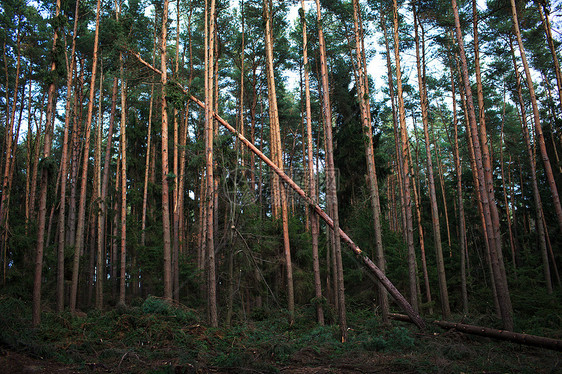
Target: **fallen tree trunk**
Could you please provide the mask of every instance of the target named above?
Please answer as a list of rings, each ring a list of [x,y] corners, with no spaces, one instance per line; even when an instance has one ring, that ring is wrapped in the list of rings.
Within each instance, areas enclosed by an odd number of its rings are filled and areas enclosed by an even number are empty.
[[[470,334],[514,342],[527,345],[559,351],[562,351],[562,340],[544,337],[522,333],[518,333],[506,330],[500,330],[486,327],[471,325],[460,323],[456,323],[445,321],[435,320],[430,322],[446,329],[454,329],[460,332]],[[392,313],[388,316],[393,319],[408,322],[413,322],[409,316],[395,313]]]
[[[412,322],[421,329],[425,329],[425,322],[393,284],[380,269],[375,265],[371,259],[366,256],[357,244],[339,227],[340,238],[344,240],[355,254],[359,256],[364,264],[374,275],[377,279],[387,290],[397,303],[406,313]],[[216,113],[213,113],[214,118],[232,133],[246,146],[264,162],[288,185],[312,207],[317,215],[324,220],[333,231],[334,225],[332,218],[326,213],[311,198],[307,196],[303,189],[299,186],[253,144],[226,121]],[[158,74],[162,72],[142,59],[136,52],[128,50],[141,64]],[[188,90],[178,84],[178,87],[182,90],[184,94],[189,95],[190,99],[202,108],[205,108],[205,104],[193,96],[189,94]]]

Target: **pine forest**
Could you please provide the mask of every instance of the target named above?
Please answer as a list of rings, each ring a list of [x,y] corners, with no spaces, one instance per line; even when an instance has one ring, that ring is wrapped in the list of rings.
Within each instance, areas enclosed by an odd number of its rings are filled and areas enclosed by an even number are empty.
[[[0,372],[233,373],[279,372],[302,373],[562,372],[562,205],[558,188],[562,183],[562,1],[547,0],[1,0],[0,7]]]

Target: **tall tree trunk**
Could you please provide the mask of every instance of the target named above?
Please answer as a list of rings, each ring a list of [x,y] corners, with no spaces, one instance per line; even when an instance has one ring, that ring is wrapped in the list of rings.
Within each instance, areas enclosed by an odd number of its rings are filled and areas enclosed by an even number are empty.
[[[502,186],[507,222],[508,229],[511,254],[512,265],[514,270],[514,276],[517,280],[517,275],[516,252],[513,232],[512,227],[511,213],[509,207],[507,191],[506,184],[506,180],[504,176],[504,143],[505,145],[504,136],[505,114],[506,108],[505,93],[504,89],[504,95],[502,111],[502,119],[500,135],[501,139],[500,146],[500,163]]]
[[[462,166],[460,157],[458,135],[458,122],[456,104],[457,106],[456,97],[455,80],[452,67],[451,68],[451,89],[453,108],[454,145],[454,155],[455,169],[457,176],[457,191],[459,220],[459,230],[460,236],[459,240],[460,248],[460,266],[461,286],[462,306],[463,314],[468,314],[468,299],[466,269],[467,247],[467,240],[465,219],[463,194],[462,187]]]
[[[97,0],[96,11],[96,25],[95,30],[93,58],[88,107],[86,122],[82,168],[79,211],[78,216],[78,220],[75,243],[70,301],[70,309],[71,313],[75,313],[78,288],[79,267],[80,257],[82,255],[83,247],[87,202],[86,203],[87,195],[86,196],[88,180],[87,175],[89,160],[89,154],[91,127],[95,90],[95,86],[97,70],[98,56],[99,25],[100,21],[100,0]]]
[[[44,167],[41,172],[41,184],[39,208],[38,227],[36,254],[35,262],[32,305],[32,322],[33,326],[39,326],[41,318],[41,292],[43,259],[43,255],[45,236],[45,223],[47,196],[47,190],[49,178],[50,177],[48,168]],[[45,135],[43,151],[43,158],[47,160],[50,156],[52,142],[52,130],[51,128],[54,123],[56,87],[56,82],[52,81],[48,87],[48,93],[46,113]],[[52,52],[53,50],[53,57],[57,47],[59,28],[55,27],[54,31]],[[57,19],[60,13],[61,1],[57,0],[55,8],[55,14],[53,18]],[[50,72],[54,74],[57,67],[54,57],[50,64]]]
[[[402,82],[399,49],[399,38],[398,27],[399,25],[397,0],[393,0],[394,40],[394,49],[396,69],[397,94],[398,100],[399,117],[401,129],[401,146],[403,179],[404,203],[406,230],[405,234],[408,250],[409,292],[410,290],[410,302],[416,313],[418,309],[418,299],[416,283],[416,258],[414,245],[410,186],[409,165],[408,154],[407,150],[408,144],[408,137],[405,119],[405,111],[402,86]]]
[[[216,280],[215,257],[214,234],[215,193],[213,145],[214,139],[214,120],[213,115],[214,93],[213,89],[215,34],[215,0],[207,0],[206,3],[205,31],[206,35],[205,76],[205,135],[206,149],[205,153],[206,161],[206,192],[204,195],[206,198],[206,220],[205,224],[206,230],[206,262],[208,315],[211,326],[218,327],[216,288]]]
[[[127,113],[126,100],[127,83],[124,76],[123,58],[120,52],[120,56],[121,103],[120,136],[121,175],[117,176],[121,178],[120,188],[121,186],[120,203],[121,210],[120,219],[120,229],[121,233],[120,242],[120,272],[119,295],[118,305],[125,306],[126,266],[126,231],[127,227],[126,223],[127,215],[127,202],[126,197],[127,183],[126,170],[127,172],[126,153],[126,117]]]
[[[535,201],[536,219],[536,225],[543,264],[543,269],[547,291],[550,295],[553,291],[548,256],[545,233],[546,226],[543,224],[544,220],[544,214],[542,206],[542,203],[539,191],[536,173],[536,160],[530,142],[530,135],[528,130],[525,107],[522,91],[522,86],[520,81],[519,72],[511,39],[510,43],[512,54],[512,58],[516,80],[522,130],[523,136],[527,150],[531,169],[531,178],[533,190],[533,196]],[[538,141],[536,137],[534,141]]]
[[[173,297],[175,301],[179,302],[179,257],[180,235],[180,218],[181,212],[179,208],[180,195],[184,192],[178,189],[179,181],[179,140],[180,138],[178,122],[178,110],[174,105],[173,114],[173,165],[174,183],[172,196],[173,206],[172,216],[173,218],[172,259],[172,285]],[[179,45],[180,23],[180,0],[176,1],[176,33],[175,56],[174,78],[178,80],[179,62]]]
[[[441,302],[441,308],[444,320],[450,317],[450,309],[443,255],[439,217],[433,171],[433,167],[428,127],[428,106],[425,83],[425,77],[422,71],[418,30],[418,21],[415,6],[413,8],[416,51],[416,56],[418,76],[418,82],[424,134],[427,163],[428,179],[432,221],[436,254],[436,260]]]
[[[65,117],[63,143],[60,166],[62,175],[59,213],[58,222],[58,239],[57,262],[57,283],[56,288],[57,312],[62,312],[64,308],[64,261],[65,243],[66,213],[66,196],[67,168],[69,163],[68,156],[68,142],[70,126],[72,97],[73,76],[75,68],[75,52],[80,1],[76,0],[74,23],[72,38],[71,56],[67,59],[67,94],[65,110]]]
[[[272,158],[279,168],[283,171],[283,155],[277,101],[274,74],[273,58],[272,21],[272,12],[271,8],[273,4],[271,0],[264,0],[263,8],[265,21],[265,43],[267,78],[269,105],[270,128],[271,138]],[[288,226],[288,208],[285,188],[280,182],[279,177],[275,176],[272,181],[274,190],[277,194],[275,211],[281,211],[285,264],[287,279],[287,298],[290,324],[294,323],[294,299],[293,276]]]
[[[306,18],[304,17],[305,11],[305,1],[301,0],[301,5],[303,13],[302,19],[303,47],[303,58],[305,89],[306,121],[307,158],[309,193],[310,198],[315,202],[317,201],[316,190],[316,184],[313,161],[313,153],[312,124],[310,94],[309,72],[307,27]],[[312,211],[309,217],[311,230],[313,265],[317,319],[320,326],[324,325],[324,312],[321,301],[323,300],[321,284],[319,254],[318,246],[319,226],[318,218]]]
[[[456,0],[452,0],[452,6],[455,19],[456,35],[461,60],[464,89],[468,111],[469,123],[472,139],[475,159],[480,185],[480,193],[483,207],[487,233],[490,245],[490,253],[493,276],[495,280],[500,310],[505,329],[512,330],[513,326],[512,307],[505,273],[500,265],[500,258],[501,246],[497,247],[500,241],[497,237],[500,228],[495,225],[498,223],[493,220],[491,210],[496,207],[493,197],[493,189],[489,189],[490,185],[487,180],[483,167],[483,149],[488,147],[486,143],[481,145],[479,140],[471,88],[469,80],[467,62]]]
[[[338,310],[340,330],[343,342],[347,340],[347,326],[346,307],[344,289],[343,264],[342,263],[339,221],[339,216],[335,175],[335,169],[333,157],[332,112],[329,91],[328,70],[327,66],[326,47],[322,24],[320,2],[316,0],[318,31],[318,35],[320,54],[320,67],[322,83],[323,107],[327,153],[326,154],[327,190],[327,197],[331,202],[333,222],[334,226],[333,232],[334,238],[334,251],[337,274],[335,274],[337,286]]]
[[[540,14],[542,23],[544,28],[550,52],[552,56],[557,84],[558,91],[559,95],[559,104],[562,109],[562,72],[561,72],[557,54],[552,35],[550,22],[548,15],[548,11],[546,7],[547,2],[538,2],[537,6]]]
[[[356,59],[356,75],[358,90],[358,95],[361,112],[362,127],[365,138],[368,182],[373,219],[375,239],[376,257],[377,266],[384,272],[386,268],[382,238],[380,200],[374,153],[373,137],[372,133],[370,100],[368,90],[368,81],[367,70],[364,47],[364,39],[361,12],[358,0],[353,0],[354,16],[355,45]],[[378,299],[380,306],[383,323],[388,323],[388,317],[389,309],[387,293],[382,284],[378,284]]]
[[[515,0],[511,0],[511,10],[514,28],[517,39],[520,54],[526,77],[533,113],[536,141],[539,146],[541,157],[543,161],[545,172],[552,196],[552,201],[557,216],[559,227],[562,231],[562,209],[557,187],[552,170],[547,151],[541,124],[539,111],[538,107],[530,70],[527,60],[520,31],[516,5]]]
[[[169,166],[168,155],[169,151],[168,140],[168,113],[166,93],[167,89],[167,32],[168,10],[169,0],[164,0],[163,5],[162,21],[161,42],[160,48],[161,58],[161,119],[162,121],[161,130],[162,179],[162,209],[163,231],[163,244],[164,282],[164,297],[172,299],[172,274],[171,251],[171,240],[169,198],[169,188],[168,184],[169,172]]]
[[[154,84],[152,84],[149,105],[148,125],[147,134],[147,150],[145,162],[145,170],[143,190],[143,197],[141,221],[141,236],[140,243],[143,248],[146,244],[146,226],[147,216],[148,194],[149,174],[152,149],[152,121],[154,98]],[[156,34],[156,28],[155,28],[153,37],[154,43],[154,48],[152,56],[152,65],[155,64],[157,44],[158,44],[158,38]],[[114,89],[116,89],[116,79],[114,82]],[[157,17],[155,13],[155,25],[156,23]]]

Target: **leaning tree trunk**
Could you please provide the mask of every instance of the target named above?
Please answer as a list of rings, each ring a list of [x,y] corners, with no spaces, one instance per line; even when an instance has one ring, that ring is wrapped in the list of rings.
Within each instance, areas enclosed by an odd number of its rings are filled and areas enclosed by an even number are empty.
[[[531,178],[535,203],[536,218],[537,220],[536,225],[540,248],[547,291],[551,295],[553,291],[547,249],[545,231],[546,227],[543,223],[544,219],[544,214],[538,184],[536,172],[536,159],[530,141],[530,136],[527,124],[525,107],[517,63],[511,41],[510,39],[510,44],[512,52],[512,58],[516,80],[520,113],[522,132],[526,147],[529,159],[531,171]]]
[[[552,201],[558,220],[559,227],[562,231],[562,209],[555,179],[552,170],[546,147],[540,119],[540,116],[530,70],[526,57],[519,26],[518,18],[515,0],[511,0],[511,9],[515,34],[516,35],[522,62],[525,72],[533,113],[534,122],[536,137],[539,146],[540,152],[544,165],[545,172],[552,195]]]

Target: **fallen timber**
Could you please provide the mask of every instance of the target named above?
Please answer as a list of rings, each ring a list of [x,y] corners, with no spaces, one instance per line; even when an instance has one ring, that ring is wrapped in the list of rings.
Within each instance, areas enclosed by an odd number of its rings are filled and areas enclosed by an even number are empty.
[[[562,340],[544,337],[522,333],[518,333],[506,330],[502,330],[479,326],[438,320],[433,320],[431,323],[446,329],[453,329],[463,333],[482,336],[532,346],[554,350],[558,351],[562,351]],[[414,323],[410,317],[402,314],[390,313],[389,318],[406,322]]]
[[[416,326],[421,329],[425,329],[425,322],[412,306],[380,269],[340,227],[339,232],[341,239],[347,243],[350,248],[361,260],[377,279],[385,288],[399,306]],[[333,230],[334,226],[332,218],[317,204],[306,194],[302,188],[298,185],[252,143],[241,134],[217,113],[213,112],[213,117],[222,125],[232,133],[247,147],[272,169],[281,179],[282,181],[290,187],[305,201],[310,205],[318,216]],[[134,51],[128,50],[127,52],[134,57],[144,66],[156,73],[161,75],[161,71],[142,59],[140,55]],[[177,84],[184,94],[188,95],[191,100],[203,109],[205,108],[205,103],[199,100],[192,95],[182,86]]]

